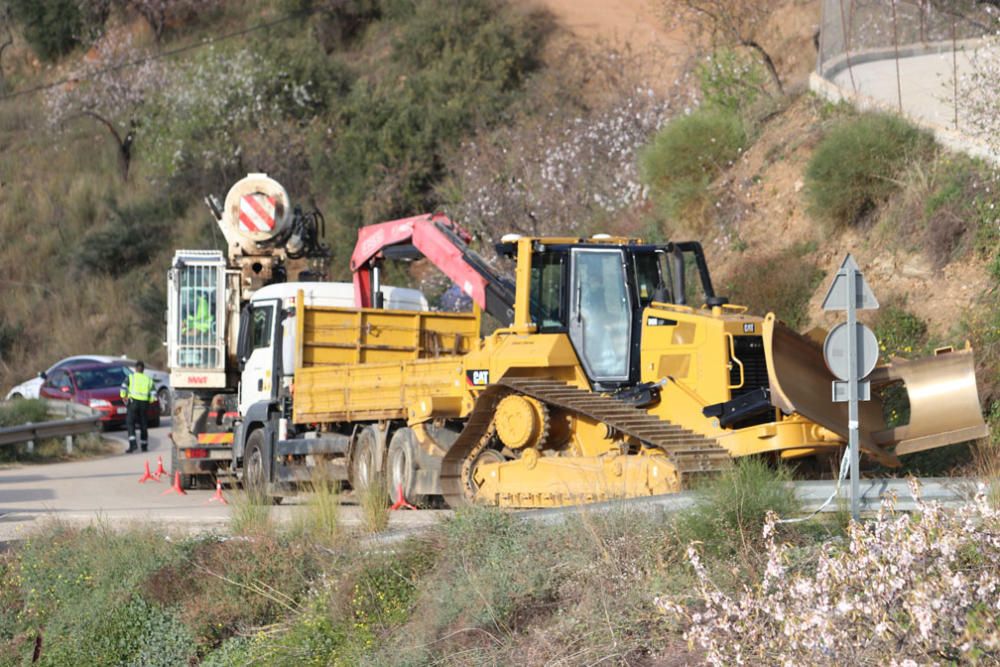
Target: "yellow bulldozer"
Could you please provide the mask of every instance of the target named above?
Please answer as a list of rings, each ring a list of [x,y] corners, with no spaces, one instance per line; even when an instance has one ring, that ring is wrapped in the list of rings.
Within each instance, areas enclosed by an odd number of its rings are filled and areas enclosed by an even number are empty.
[[[496,252],[513,260],[514,276],[504,274],[468,247],[469,235],[443,215],[424,215],[362,228],[352,259],[356,309],[316,305],[302,289],[284,305],[285,357],[274,364],[275,386],[269,406],[243,415],[234,444],[247,483],[267,485],[273,496],[304,475],[302,466],[324,462],[359,488],[384,472],[392,488],[410,497],[439,494],[452,506],[471,502],[526,509],[677,492],[695,477],[725,470],[735,457],[764,454],[783,459],[829,456],[843,451],[847,434],[846,403],[835,403],[818,333],[798,335],[771,315],[759,317],[715,294],[701,246],[695,242],[655,244],[604,235],[587,238],[504,237]],[[901,455],[985,436],[970,350],[947,349],[930,358],[880,366],[872,376],[872,400],[863,404],[860,441],[863,455],[886,466],[899,466]],[[472,302],[471,313],[390,311],[382,307],[381,269],[384,261],[422,257],[441,269]],[[909,403],[909,423],[888,428],[878,396],[890,385],[902,386]],[[484,310],[500,326],[480,337]]]

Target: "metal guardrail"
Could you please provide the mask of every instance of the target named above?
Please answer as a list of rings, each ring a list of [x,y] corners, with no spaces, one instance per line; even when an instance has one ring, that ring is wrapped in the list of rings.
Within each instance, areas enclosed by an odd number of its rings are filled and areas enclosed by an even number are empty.
[[[0,428],[0,446],[24,443],[28,443],[29,451],[33,451],[34,443],[42,439],[65,438],[66,453],[72,453],[73,437],[97,431],[100,427],[99,412],[89,407],[70,401],[46,400],[49,416],[62,415],[75,418],[23,424],[18,426]]]

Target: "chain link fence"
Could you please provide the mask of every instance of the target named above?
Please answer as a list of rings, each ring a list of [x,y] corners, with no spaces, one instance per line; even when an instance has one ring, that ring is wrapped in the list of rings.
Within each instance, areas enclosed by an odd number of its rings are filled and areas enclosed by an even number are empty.
[[[862,108],[894,109],[935,132],[945,144],[996,160],[1000,155],[1000,141],[996,125],[1000,105],[1000,0],[823,0],[817,71],[811,83],[814,90],[832,99],[849,99]]]

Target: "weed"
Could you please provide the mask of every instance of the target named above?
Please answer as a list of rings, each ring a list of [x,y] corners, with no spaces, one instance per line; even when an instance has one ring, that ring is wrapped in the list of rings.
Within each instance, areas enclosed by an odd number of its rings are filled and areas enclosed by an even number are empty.
[[[32,422],[42,422],[48,420],[48,408],[45,401],[37,399],[14,400],[4,405],[0,405],[0,427],[16,426]]]
[[[805,177],[805,191],[810,213],[816,218],[832,226],[856,225],[886,200],[899,186],[899,177],[904,166],[911,160],[925,159],[933,153],[934,145],[930,135],[913,127],[895,115],[880,113],[867,113],[840,121],[819,144],[807,167]]]
[[[760,531],[768,512],[773,511],[783,518],[792,516],[799,511],[800,507],[793,488],[787,484],[791,479],[791,472],[785,467],[773,467],[761,458],[745,457],[736,461],[732,469],[697,489],[698,498],[695,507],[680,514],[677,525],[682,542],[703,542],[706,550],[721,554],[749,551],[760,544]]]
[[[230,527],[233,533],[239,535],[247,535],[274,534],[275,526],[270,498],[256,498],[251,494],[245,491],[238,491],[230,495]]]
[[[699,85],[703,106],[716,107],[731,111],[738,111],[751,107],[762,93],[766,93],[765,85],[766,73],[757,61],[731,49],[718,49],[695,68],[695,75]]]
[[[388,501],[390,497],[387,480],[383,474],[376,472],[370,483],[357,491],[359,504],[361,509],[363,525],[366,531],[373,533],[382,532],[389,524],[389,510]]]
[[[321,545],[333,546],[341,536],[339,482],[331,480],[318,467],[313,470],[313,479],[301,490],[306,497],[296,521],[295,532]]]
[[[908,357],[917,355],[928,342],[928,335],[927,324],[917,316],[907,310],[901,305],[889,304],[879,310],[874,325],[874,333],[879,341],[881,353],[883,360],[887,361],[894,356]]]
[[[663,217],[670,221],[686,226],[690,231],[699,232],[709,220],[710,199],[709,186],[716,177],[731,166],[745,148],[747,137],[742,121],[736,113],[722,109],[699,109],[688,115],[675,118],[658,133],[640,155],[640,173],[643,181],[650,189],[652,199]]]

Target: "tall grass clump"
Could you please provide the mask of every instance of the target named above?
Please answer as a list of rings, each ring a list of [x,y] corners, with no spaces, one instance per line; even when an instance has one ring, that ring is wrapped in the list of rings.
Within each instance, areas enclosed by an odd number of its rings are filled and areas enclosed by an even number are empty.
[[[374,533],[381,532],[387,528],[389,521],[389,508],[388,501],[389,497],[388,481],[383,473],[377,473],[372,476],[370,483],[356,491],[361,512],[362,525],[367,532]]]
[[[233,534],[246,536],[265,535],[270,535],[274,533],[276,527],[272,512],[272,502],[270,498],[259,494],[246,491],[239,491],[230,495],[230,528]]]
[[[743,122],[735,111],[722,108],[701,108],[688,115],[675,118],[656,134],[651,143],[641,152],[639,165],[641,178],[650,190],[651,197],[661,215],[669,221],[680,224],[695,232],[699,231],[707,221],[712,204],[710,186],[715,178],[734,163],[746,146],[747,136]]]
[[[886,113],[865,113],[842,120],[821,141],[807,167],[805,175],[805,191],[810,215],[832,227],[856,225],[899,189],[899,176],[911,161],[929,157],[934,151],[934,141],[927,132],[919,130],[897,116]]]
[[[304,499],[294,527],[296,532],[318,544],[330,546],[335,543],[341,534],[339,482],[331,480],[317,467],[312,479],[303,489]]]
[[[792,479],[790,470],[782,466],[773,467],[765,460],[754,457],[744,457],[737,460],[731,469],[697,489],[697,499],[694,507],[680,514],[677,525],[679,535],[684,542],[703,542],[706,549],[720,555],[751,550],[760,544],[760,532],[768,512],[774,512],[784,519],[795,514],[801,509],[794,490],[788,483]]]

